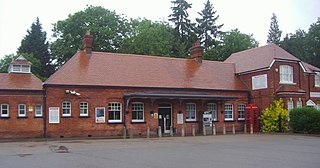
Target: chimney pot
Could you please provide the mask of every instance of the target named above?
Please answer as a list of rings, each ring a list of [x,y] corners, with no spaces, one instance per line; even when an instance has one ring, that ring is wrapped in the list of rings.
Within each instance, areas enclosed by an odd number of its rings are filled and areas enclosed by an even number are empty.
[[[202,63],[203,55],[204,51],[204,47],[202,45],[201,47],[200,41],[196,41],[198,42],[195,42],[191,48],[190,47],[189,52],[190,54],[192,59],[195,59],[198,63]]]
[[[84,45],[85,49],[84,47],[84,50],[87,56],[91,56],[92,54],[92,50],[93,38],[92,34],[91,36],[89,30],[84,36],[82,41]]]

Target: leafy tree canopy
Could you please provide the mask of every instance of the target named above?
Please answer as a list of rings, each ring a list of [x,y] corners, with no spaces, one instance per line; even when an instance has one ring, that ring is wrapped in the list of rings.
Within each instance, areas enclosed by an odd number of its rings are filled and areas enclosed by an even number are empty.
[[[267,43],[270,44],[275,43],[273,44],[280,45],[281,36],[282,32],[279,28],[278,21],[277,22],[277,17],[274,12],[273,15],[271,19],[270,27],[268,35]]]
[[[15,55],[11,54],[9,55],[3,56],[5,57],[1,59],[0,62],[0,73],[7,73],[8,71],[9,64],[11,63],[14,58],[14,56]]]

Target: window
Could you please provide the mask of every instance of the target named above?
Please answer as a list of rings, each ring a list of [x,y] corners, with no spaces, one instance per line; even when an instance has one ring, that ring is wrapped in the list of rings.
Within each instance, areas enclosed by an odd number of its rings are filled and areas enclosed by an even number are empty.
[[[186,106],[186,121],[196,121],[196,104],[194,103],[187,103]]]
[[[30,65],[13,65],[12,68],[12,72],[19,72],[26,73],[30,73]]]
[[[244,120],[245,116],[244,118],[245,105],[243,104],[239,104],[238,107],[238,120]]]
[[[37,117],[41,117],[42,115],[42,105],[38,104],[35,106],[35,116]]]
[[[9,117],[9,105],[7,104],[1,104],[1,117]]]
[[[121,103],[117,102],[111,102],[110,104],[109,102],[108,108],[109,116],[109,120],[108,120],[110,123],[115,122],[121,122],[122,120],[122,116],[121,114],[122,110],[121,110],[122,108]]]
[[[143,122],[144,120],[144,105],[143,103],[139,103],[135,102],[137,103],[132,103],[132,122]]]
[[[71,102],[69,101],[63,101],[62,106],[62,116],[71,116]]]
[[[225,120],[226,121],[232,121],[234,119],[233,116],[233,104],[225,104],[224,106]]]
[[[280,83],[293,83],[293,68],[292,66],[284,65],[280,65]]]
[[[208,111],[211,111],[212,112],[212,116],[214,121],[217,121],[217,111],[216,104],[214,103],[209,103],[208,106]]]
[[[300,97],[299,100],[297,102],[297,108],[301,108],[303,105],[302,106],[302,101]]]
[[[289,101],[288,99],[287,107],[288,111],[292,110],[294,108],[293,105],[293,101],[291,97]]]
[[[320,87],[320,72],[316,72],[315,79],[315,87]]]
[[[86,102],[80,102],[80,116],[88,116],[88,103]]]
[[[26,117],[26,105],[24,104],[19,104],[18,107],[18,116],[21,117]]]

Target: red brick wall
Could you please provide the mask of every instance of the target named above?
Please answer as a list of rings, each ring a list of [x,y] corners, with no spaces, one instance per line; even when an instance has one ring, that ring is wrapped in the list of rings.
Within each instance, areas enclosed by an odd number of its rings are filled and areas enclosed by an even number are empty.
[[[122,136],[124,124],[112,124],[108,123],[108,102],[122,102],[122,116],[124,119],[124,103],[123,96],[125,93],[142,92],[178,92],[175,90],[164,90],[142,89],[120,89],[88,88],[78,88],[68,87],[64,88],[54,87],[47,87],[47,107],[46,112],[48,116],[48,107],[60,107],[60,124],[49,124],[47,118],[47,133],[48,137],[76,137],[99,136]],[[126,115],[126,123],[128,135],[141,136],[145,136],[149,126],[151,135],[157,135],[158,123],[158,119],[155,119],[150,112],[157,113],[159,103],[170,103],[172,106],[172,126],[176,129],[177,134],[181,134],[182,125],[177,125],[177,114],[179,111],[179,100],[173,99],[154,100],[153,109],[151,109],[151,99],[131,99],[129,106],[129,111]],[[232,124],[235,124],[238,131],[243,131],[243,121],[237,121],[237,104],[247,104],[247,92],[209,92],[212,94],[216,94],[228,96],[236,96],[240,98],[237,101],[225,102],[234,104],[234,117],[235,121],[226,123],[229,132],[232,130]],[[192,125],[195,125],[196,133],[201,133],[202,129],[200,119],[200,111],[207,109],[206,105],[209,101],[202,102],[199,100],[182,100],[182,112],[186,117],[185,107],[185,103],[191,102],[196,103],[197,109],[197,122],[191,123],[183,123],[186,135],[193,133],[192,132]],[[131,105],[132,102],[144,102],[144,115],[145,123],[131,123],[132,118]],[[106,123],[100,124],[95,124],[95,107],[106,107]],[[224,122],[224,116],[222,108],[224,102],[218,101],[210,101],[218,104],[218,113],[217,132],[222,132],[222,125]],[[72,117],[66,118],[61,117],[62,101],[67,100],[72,103],[71,111]],[[82,101],[86,101],[89,105],[89,118],[79,118],[79,103]],[[65,90],[74,90],[82,95],[78,96],[65,93]],[[204,105],[203,110],[201,107],[203,102]],[[193,91],[187,91],[190,93]]]
[[[39,104],[43,105],[43,97],[41,92],[26,92],[20,91],[14,92],[10,91],[0,91],[0,104],[9,104],[9,118],[0,117],[0,139],[11,138],[37,138],[43,136],[43,118],[35,118],[35,105]],[[18,118],[18,104],[26,104],[26,118]],[[32,107],[32,112],[27,109]]]

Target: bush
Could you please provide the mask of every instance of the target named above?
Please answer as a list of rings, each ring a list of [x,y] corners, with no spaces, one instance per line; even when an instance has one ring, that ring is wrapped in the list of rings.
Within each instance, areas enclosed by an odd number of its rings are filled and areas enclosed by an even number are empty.
[[[262,128],[262,132],[283,132],[288,130],[288,124],[287,126],[288,120],[288,112],[284,107],[284,105],[282,99],[277,100],[274,100],[272,104],[262,112],[262,114],[260,118],[262,125],[261,130]]]
[[[318,111],[314,108],[306,107],[302,107],[304,108],[295,108],[290,111],[290,121],[289,123],[294,132],[307,133],[320,133],[320,112]]]

